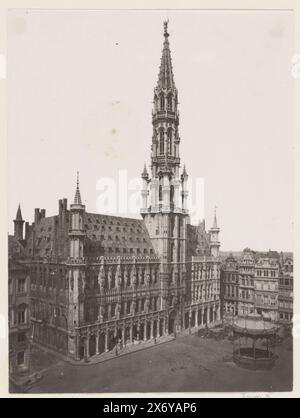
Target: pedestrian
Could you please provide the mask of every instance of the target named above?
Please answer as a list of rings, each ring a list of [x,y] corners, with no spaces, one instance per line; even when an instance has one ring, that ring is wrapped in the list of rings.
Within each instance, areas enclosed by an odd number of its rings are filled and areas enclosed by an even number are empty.
[[[115,355],[118,356],[118,344],[116,344],[115,351]]]

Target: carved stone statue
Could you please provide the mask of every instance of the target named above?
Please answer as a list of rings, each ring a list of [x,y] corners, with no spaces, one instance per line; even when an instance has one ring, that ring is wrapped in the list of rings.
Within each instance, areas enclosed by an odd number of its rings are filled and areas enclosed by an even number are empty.
[[[100,292],[102,292],[104,290],[105,284],[105,269],[103,264],[102,263],[99,270],[98,279],[98,283],[100,288]]]
[[[145,311],[145,312],[149,312],[149,304],[150,302],[148,298],[147,298],[145,302],[145,309],[144,307]]]
[[[104,308],[105,307],[101,306],[99,308],[99,314],[98,318],[99,322],[103,322],[104,318]]]
[[[126,266],[124,268],[124,285],[127,286],[128,286],[129,282],[128,284],[128,270]]]
[[[121,307],[119,303],[117,303],[116,308],[115,314],[116,318],[119,318],[120,316]]]
[[[122,280],[121,271],[121,267],[119,264],[116,269],[115,278],[116,287],[119,288],[121,287]]]
[[[134,265],[131,270],[130,280],[131,282],[131,286],[134,286],[136,283],[136,269],[135,265]]]
[[[108,289],[112,288],[111,287],[112,281],[112,270],[110,266],[108,269]]]

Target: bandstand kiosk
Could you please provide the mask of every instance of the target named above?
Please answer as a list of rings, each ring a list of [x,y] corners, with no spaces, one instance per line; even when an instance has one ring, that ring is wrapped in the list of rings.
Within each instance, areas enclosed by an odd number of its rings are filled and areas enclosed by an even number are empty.
[[[233,330],[233,360],[238,366],[256,370],[269,369],[274,366],[276,358],[274,354],[270,349],[270,339],[275,338],[278,331],[278,327],[272,323],[256,317],[252,318],[241,318],[235,319],[232,326]],[[250,339],[251,344],[247,343]]]

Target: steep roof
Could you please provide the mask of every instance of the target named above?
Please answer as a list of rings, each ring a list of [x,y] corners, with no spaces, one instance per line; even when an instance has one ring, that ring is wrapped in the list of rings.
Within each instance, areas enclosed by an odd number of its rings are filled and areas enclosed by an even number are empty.
[[[25,252],[23,244],[12,235],[8,235],[8,254],[9,258],[22,257],[25,255]]]
[[[81,205],[82,203],[80,191],[79,184],[79,172],[77,172],[77,182],[75,195],[74,200],[74,204],[78,204]]]
[[[60,258],[64,259],[68,257],[69,250],[68,239],[68,211],[66,212],[65,223],[61,222],[58,215],[49,217],[42,218],[31,230],[30,235],[26,243],[26,252],[27,256],[41,258],[47,257]]]
[[[210,255],[210,249],[209,234],[205,230],[203,222],[197,226],[191,225],[187,225],[187,252],[189,257],[193,256],[197,256]]]
[[[85,213],[84,218],[84,225],[86,232],[87,241],[86,256],[103,255],[154,255],[155,252],[151,242],[149,234],[143,220],[119,217],[115,216],[97,214]]]
[[[162,54],[159,73],[157,87],[159,88],[168,90],[169,89],[175,88],[172,65],[171,54],[169,42],[168,37],[169,37],[168,28],[167,29],[168,22],[164,22],[164,41]]]
[[[14,220],[23,221],[22,215],[21,211],[20,204],[19,204],[16,216],[16,219]]]
[[[127,255],[125,256],[156,255],[145,225],[143,220],[91,213],[85,213],[83,219],[84,227],[86,234],[85,241],[84,256],[88,258],[98,257],[102,255],[110,256]],[[66,211],[64,223],[57,214],[56,216],[42,218],[37,225],[32,228],[29,239],[26,244],[26,255],[41,258],[49,257],[67,259],[69,255],[69,240],[68,236],[70,211]]]

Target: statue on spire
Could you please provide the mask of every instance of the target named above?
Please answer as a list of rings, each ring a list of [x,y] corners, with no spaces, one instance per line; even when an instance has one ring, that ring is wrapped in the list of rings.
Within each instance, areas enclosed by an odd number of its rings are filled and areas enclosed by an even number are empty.
[[[168,37],[169,36],[168,29],[168,25],[169,21],[168,19],[163,22],[164,26],[164,36]]]
[[[80,205],[82,204],[80,191],[79,186],[79,171],[77,171],[77,182],[75,196],[74,200],[74,204],[78,204]]]

